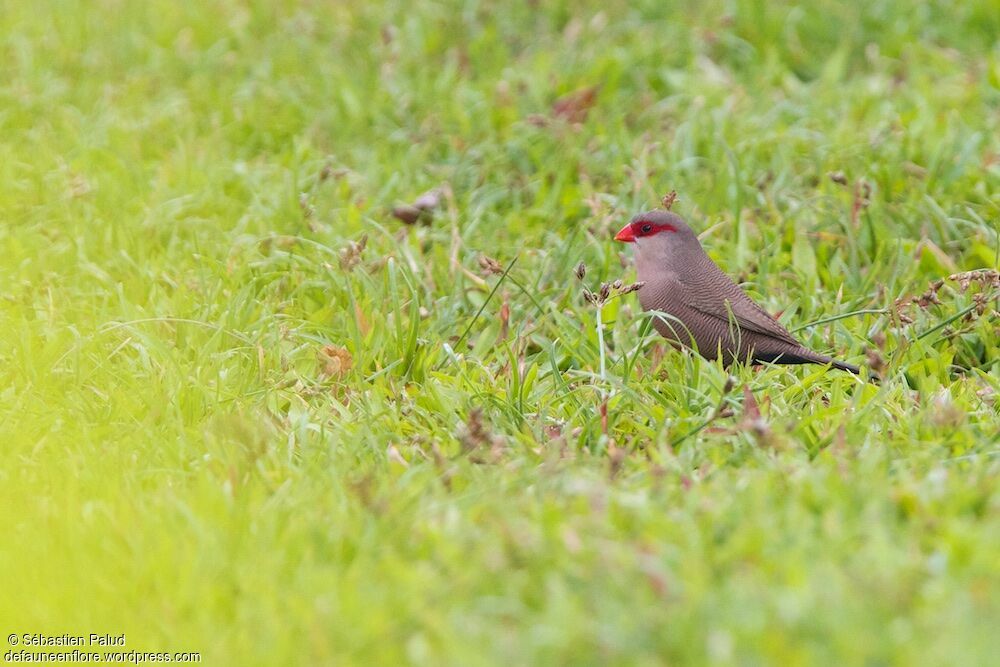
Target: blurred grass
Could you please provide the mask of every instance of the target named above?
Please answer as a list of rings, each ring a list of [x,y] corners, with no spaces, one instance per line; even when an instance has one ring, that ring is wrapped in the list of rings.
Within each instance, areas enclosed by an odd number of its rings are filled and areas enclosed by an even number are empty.
[[[610,233],[672,187],[712,256],[791,327],[858,310],[884,311],[956,271],[997,267],[1000,250],[1000,16],[993,2],[901,2],[516,3],[114,2],[8,3],[0,14],[0,359],[0,504],[8,513],[0,550],[0,626],[9,632],[126,632],[130,650],[202,651],[208,664],[736,664],[985,664],[998,652],[1000,368],[996,292],[946,281],[936,304],[908,309],[914,323],[874,312],[801,329],[804,342],[858,363],[873,349],[889,364],[879,388],[815,368],[736,369],[737,389],[723,397],[724,369],[663,347],[643,326],[634,297],[613,301],[604,311],[610,373],[600,381],[594,311],[584,304],[572,267],[584,260],[588,286],[632,275]],[[431,225],[406,227],[388,215],[392,207],[444,183],[447,194]],[[553,116],[556,99],[598,85],[582,123]],[[984,315],[922,335],[972,305],[974,293],[986,294]],[[513,266],[507,278],[478,274],[483,253]],[[342,252],[366,234],[356,266],[342,265]],[[760,405],[761,419],[745,418],[745,386]],[[736,415],[706,423],[722,400]],[[851,214],[864,182],[870,203]]]

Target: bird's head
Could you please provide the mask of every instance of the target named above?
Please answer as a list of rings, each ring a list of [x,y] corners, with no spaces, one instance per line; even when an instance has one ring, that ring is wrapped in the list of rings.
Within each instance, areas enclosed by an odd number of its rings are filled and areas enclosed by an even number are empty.
[[[701,244],[692,229],[677,214],[664,210],[654,210],[637,215],[616,234],[615,239],[622,242],[635,244],[637,261],[641,280],[651,269],[680,271],[704,254]]]
[[[615,235],[615,240],[628,243],[636,243],[639,248],[650,246],[664,246],[670,244],[678,245],[687,244],[692,240],[697,241],[696,236],[680,216],[665,210],[654,210],[636,215]]]

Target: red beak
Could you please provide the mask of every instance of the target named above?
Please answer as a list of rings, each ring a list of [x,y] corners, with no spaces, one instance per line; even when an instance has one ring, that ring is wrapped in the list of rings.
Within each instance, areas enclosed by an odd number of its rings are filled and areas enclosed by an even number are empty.
[[[627,223],[616,235],[615,240],[628,243],[635,242],[635,236],[632,228],[631,223]]]

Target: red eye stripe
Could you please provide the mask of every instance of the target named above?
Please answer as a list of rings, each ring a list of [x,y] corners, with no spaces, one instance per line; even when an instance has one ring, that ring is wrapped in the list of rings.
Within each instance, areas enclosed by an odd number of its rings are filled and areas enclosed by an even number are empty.
[[[645,237],[655,235],[664,232],[669,232],[673,233],[677,231],[675,227],[666,223],[658,224],[642,221],[641,220],[632,223],[633,234],[638,237]]]

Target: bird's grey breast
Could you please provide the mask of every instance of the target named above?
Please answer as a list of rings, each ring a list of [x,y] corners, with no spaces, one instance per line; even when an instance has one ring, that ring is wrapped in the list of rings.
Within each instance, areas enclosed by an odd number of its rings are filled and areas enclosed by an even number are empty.
[[[677,307],[682,301],[681,291],[682,287],[677,275],[671,272],[663,271],[647,276],[639,275],[639,280],[645,283],[639,291],[639,300],[644,310],[656,310],[676,314]]]

